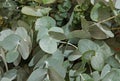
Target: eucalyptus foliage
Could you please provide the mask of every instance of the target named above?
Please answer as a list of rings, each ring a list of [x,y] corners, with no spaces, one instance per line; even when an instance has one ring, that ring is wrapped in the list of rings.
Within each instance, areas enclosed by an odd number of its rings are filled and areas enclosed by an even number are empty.
[[[0,0],[0,58],[0,81],[120,81],[120,22],[120,0]]]

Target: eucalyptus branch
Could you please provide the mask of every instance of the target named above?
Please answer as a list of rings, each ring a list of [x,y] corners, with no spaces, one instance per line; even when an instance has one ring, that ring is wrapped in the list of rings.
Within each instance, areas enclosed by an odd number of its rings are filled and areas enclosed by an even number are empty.
[[[120,30],[120,27],[117,27],[113,28],[112,26],[111,30]]]
[[[2,48],[0,50],[0,53],[1,51],[0,55],[2,59],[6,69],[7,72],[8,70],[8,66],[6,61],[4,52]]]
[[[97,22],[97,24],[100,24],[110,20],[115,18],[120,15],[116,15],[111,17],[110,17],[104,20]],[[95,22],[94,24],[90,25],[90,27],[93,26],[97,25],[96,24]]]
[[[67,44],[75,48],[76,49],[78,49],[78,47],[73,44],[68,42],[60,41],[60,43]]]

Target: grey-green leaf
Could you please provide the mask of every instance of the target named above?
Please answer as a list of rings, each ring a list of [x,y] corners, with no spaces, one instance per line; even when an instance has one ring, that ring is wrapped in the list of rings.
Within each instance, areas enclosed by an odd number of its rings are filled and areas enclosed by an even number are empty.
[[[82,30],[75,30],[71,32],[70,32],[67,37],[68,38],[91,38],[91,36],[89,32]]]
[[[52,67],[49,67],[48,69],[48,73],[51,81],[65,81],[64,78],[59,75]]]
[[[102,53],[99,51],[97,51],[95,57],[94,55],[91,59],[91,64],[93,68],[94,69],[98,71],[101,71],[103,68],[105,61],[104,63],[104,58],[102,57],[104,57]]]
[[[106,64],[102,70],[101,75],[101,79],[103,79],[107,74],[108,73],[110,72],[111,68],[109,64]]]
[[[95,51],[98,50],[99,46],[95,43],[92,41],[88,39],[81,39],[78,43],[78,48],[79,50],[82,54],[86,52],[86,51],[93,50]]]
[[[2,47],[7,50],[13,50],[19,43],[19,42],[21,39],[18,35],[12,34],[8,36],[2,41]]]
[[[25,41],[21,40],[18,47],[18,50],[21,55],[23,59],[27,59],[28,58],[30,53],[30,49],[28,43]]]
[[[115,69],[113,70],[106,75],[103,79],[102,81],[120,81],[120,76],[119,78],[120,74],[120,69]]]
[[[47,36],[43,38],[39,41],[39,46],[40,46],[42,50],[48,53],[53,54],[57,49],[57,44],[56,40],[50,37]]]
[[[58,40],[62,40],[66,39],[66,37],[64,33],[64,30],[62,28],[58,27],[53,27],[51,28],[50,28],[48,33],[49,33],[50,36]]]
[[[18,52],[13,50],[14,51],[9,51],[6,55],[6,60],[8,63],[12,63],[13,62],[19,57],[19,53]]]
[[[55,26],[56,24],[55,20],[51,17],[45,16],[44,17],[38,18],[35,23],[35,30],[38,30],[42,27],[50,28]]]
[[[27,81],[43,81],[47,73],[47,70],[45,69],[39,69],[41,68],[34,70],[29,77]]]

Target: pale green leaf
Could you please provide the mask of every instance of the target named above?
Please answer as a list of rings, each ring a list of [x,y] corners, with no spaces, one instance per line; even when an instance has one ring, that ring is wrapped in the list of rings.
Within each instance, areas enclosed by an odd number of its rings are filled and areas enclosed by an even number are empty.
[[[50,4],[55,2],[57,0],[43,0],[41,1],[45,4]]]
[[[43,51],[44,51],[51,54],[55,52],[57,49],[57,44],[56,40],[50,37],[47,36],[43,38],[39,41],[39,45]]]
[[[8,29],[6,30],[4,30],[0,32],[0,41],[3,41],[4,39],[5,38],[9,35],[14,33],[12,30]]]
[[[65,81],[64,78],[59,75],[52,67],[49,67],[48,69],[48,73],[51,81]]]
[[[53,27],[51,28],[50,28],[48,33],[49,33],[50,36],[58,40],[62,40],[66,39],[66,37],[64,33],[64,30],[62,28],[58,27]]]
[[[28,58],[30,53],[30,49],[28,43],[25,41],[21,40],[18,47],[18,50],[23,59],[27,59]]]
[[[91,50],[89,51],[88,51],[84,53],[83,52],[82,59],[83,61],[88,62],[90,61],[93,56],[95,56],[95,51]]]
[[[43,81],[47,73],[47,70],[45,69],[39,69],[41,68],[34,70],[29,77],[27,81]]]
[[[6,60],[8,63],[12,63],[13,62],[19,57],[19,53],[18,52],[13,50],[14,51],[9,51],[6,55]]]
[[[0,80],[3,81],[12,81],[12,80],[5,77],[4,77]]]
[[[86,52],[91,50],[95,51],[98,50],[99,46],[95,43],[92,41],[88,39],[81,39],[78,43],[78,48],[79,50],[82,54]]]
[[[43,27],[39,29],[37,36],[37,41],[38,41],[44,37],[44,36],[48,36],[48,29],[44,27]]]
[[[96,4],[95,4],[91,11],[91,12],[90,16],[92,20],[97,21],[98,21],[98,17],[99,17],[98,13],[98,9],[102,6],[98,3]]]
[[[93,73],[92,71],[92,76],[94,80],[95,81],[100,81],[100,75],[98,71],[94,71]]]
[[[78,59],[82,56],[80,52],[78,51],[80,50],[76,50],[74,51],[70,54],[68,58],[70,61],[74,61]]]
[[[70,38],[91,38],[91,36],[89,32],[82,30],[75,30],[71,32],[70,32],[67,37]]]
[[[116,0],[115,4],[115,8],[120,9],[120,0]]]
[[[120,74],[120,69],[115,69],[113,70],[106,75],[103,79],[102,81],[120,81],[120,76],[119,78]]]
[[[101,71],[103,69],[104,63],[104,58],[102,57],[104,57],[102,53],[99,51],[97,51],[95,55],[95,57],[94,55],[91,59],[91,64],[93,68],[94,69],[98,71]]]
[[[18,35],[12,34],[8,36],[2,41],[2,47],[7,50],[11,50],[15,49],[15,48],[19,43],[19,42],[21,39]]]
[[[52,8],[35,8],[28,6],[24,6],[21,11],[22,13],[27,15],[34,16],[39,16],[40,17],[48,14],[51,9]]]
[[[110,72],[111,68],[109,64],[106,64],[103,68],[101,74],[101,79],[103,79],[107,74],[108,73]]]
[[[7,79],[14,80],[16,78],[17,74],[17,70],[16,69],[12,69],[4,73],[4,77],[9,78]]]
[[[35,30],[38,30],[42,28],[40,27],[43,27],[50,28],[55,26],[56,24],[55,20],[51,17],[47,16],[43,16],[45,17],[38,18],[35,23]]]

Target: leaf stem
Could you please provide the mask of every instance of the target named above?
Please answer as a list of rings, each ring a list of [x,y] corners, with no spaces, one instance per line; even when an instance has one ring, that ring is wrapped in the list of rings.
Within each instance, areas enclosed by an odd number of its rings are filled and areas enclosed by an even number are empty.
[[[101,24],[102,23],[110,20],[115,18],[116,17],[120,15],[115,15],[113,16],[108,18],[104,20],[97,22],[97,24]],[[94,24],[90,25],[90,27],[93,26],[97,25],[96,24],[95,22]]]
[[[75,48],[76,49],[78,49],[78,47],[73,44],[68,42],[60,41],[60,43],[67,44]]]

